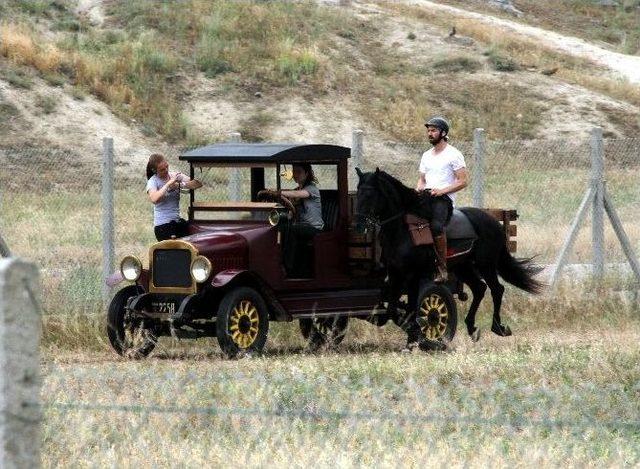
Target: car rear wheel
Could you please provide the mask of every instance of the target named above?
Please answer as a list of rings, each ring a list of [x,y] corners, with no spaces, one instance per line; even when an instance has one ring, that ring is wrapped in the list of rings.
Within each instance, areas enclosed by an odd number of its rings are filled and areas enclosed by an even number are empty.
[[[144,319],[132,317],[126,309],[128,299],[141,293],[138,286],[131,285],[122,289],[115,294],[110,304],[107,315],[107,332],[108,338],[113,349],[120,355],[127,358],[138,359],[148,356],[155,347],[157,343],[157,338],[153,330],[146,325]]]
[[[299,324],[302,335],[307,340],[308,348],[315,351],[323,347],[334,347],[340,344],[345,337],[348,324],[348,317],[344,316],[333,316],[335,317],[312,318],[299,319]]]
[[[433,283],[429,283],[422,288],[418,297],[418,307],[416,313],[416,321],[420,330],[420,338],[429,341],[437,341],[446,343],[453,340],[457,326],[457,313],[456,304],[452,294],[445,286]]]
[[[268,311],[265,302],[257,291],[248,287],[238,287],[229,291],[222,299],[216,318],[217,338],[220,346],[224,354],[231,358],[244,354],[261,353],[267,340],[269,321]]]

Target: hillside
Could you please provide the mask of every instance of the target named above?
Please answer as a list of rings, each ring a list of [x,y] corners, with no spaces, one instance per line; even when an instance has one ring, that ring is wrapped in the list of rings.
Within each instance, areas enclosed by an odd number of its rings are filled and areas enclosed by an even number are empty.
[[[151,148],[161,150],[169,145],[192,145],[226,138],[229,131],[239,131],[249,140],[313,140],[349,144],[351,128],[364,128],[370,142],[424,140],[422,118],[432,114],[446,114],[453,122],[455,139],[470,139],[474,127],[483,126],[494,139],[577,137],[584,135],[592,125],[603,125],[608,136],[636,136],[639,129],[640,88],[584,57],[576,57],[525,37],[447,12],[435,12],[432,2],[352,1],[341,7],[338,2],[248,2],[189,0],[173,9],[173,2],[108,0],[8,0],[0,5],[0,146],[48,146],[83,154],[99,152],[101,136],[116,136],[118,147],[140,162]],[[530,13],[539,26],[553,26]]]

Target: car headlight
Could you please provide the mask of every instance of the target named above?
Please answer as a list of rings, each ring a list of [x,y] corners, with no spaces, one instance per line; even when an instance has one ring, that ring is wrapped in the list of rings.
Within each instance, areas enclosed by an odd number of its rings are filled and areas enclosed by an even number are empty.
[[[273,226],[277,226],[281,221],[287,218],[287,214],[279,210],[274,210],[270,212],[268,219],[269,223]]]
[[[126,280],[132,281],[136,281],[140,277],[142,270],[142,266],[141,262],[137,257],[133,256],[127,256],[122,259],[120,266],[120,269],[123,276]]]
[[[201,283],[207,280],[211,274],[212,266],[210,261],[206,257],[202,256],[198,256],[193,260],[191,267],[191,274],[193,278],[197,283]]]

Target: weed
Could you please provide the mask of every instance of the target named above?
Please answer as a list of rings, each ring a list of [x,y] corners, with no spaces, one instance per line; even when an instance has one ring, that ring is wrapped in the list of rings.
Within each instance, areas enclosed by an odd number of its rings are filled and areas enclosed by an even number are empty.
[[[519,68],[516,62],[511,58],[501,54],[501,53],[494,49],[489,49],[485,54],[488,58],[489,62],[492,66],[493,69],[497,71],[508,72],[516,71]]]
[[[35,102],[36,106],[42,109],[45,114],[50,114],[54,112],[57,106],[58,102],[58,98],[52,95],[37,95]]]
[[[466,56],[452,56],[436,60],[431,66],[432,69],[440,73],[452,73],[467,72],[472,73],[478,70],[482,67],[482,63],[478,60],[472,57]]]
[[[18,88],[31,89],[33,85],[33,81],[31,77],[26,73],[20,70],[2,70],[2,71],[0,76],[5,80],[11,85]]]
[[[65,79],[62,75],[55,73],[44,73],[43,78],[48,85],[56,87],[61,87],[65,84],[66,80]]]

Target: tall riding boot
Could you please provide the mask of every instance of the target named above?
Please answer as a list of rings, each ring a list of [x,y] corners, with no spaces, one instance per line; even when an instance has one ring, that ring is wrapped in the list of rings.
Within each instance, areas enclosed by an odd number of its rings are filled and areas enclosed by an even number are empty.
[[[447,266],[446,261],[447,245],[447,241],[446,236],[447,235],[443,234],[434,238],[434,245],[436,256],[438,273],[434,281],[437,283],[442,283],[447,281],[448,277]]]

